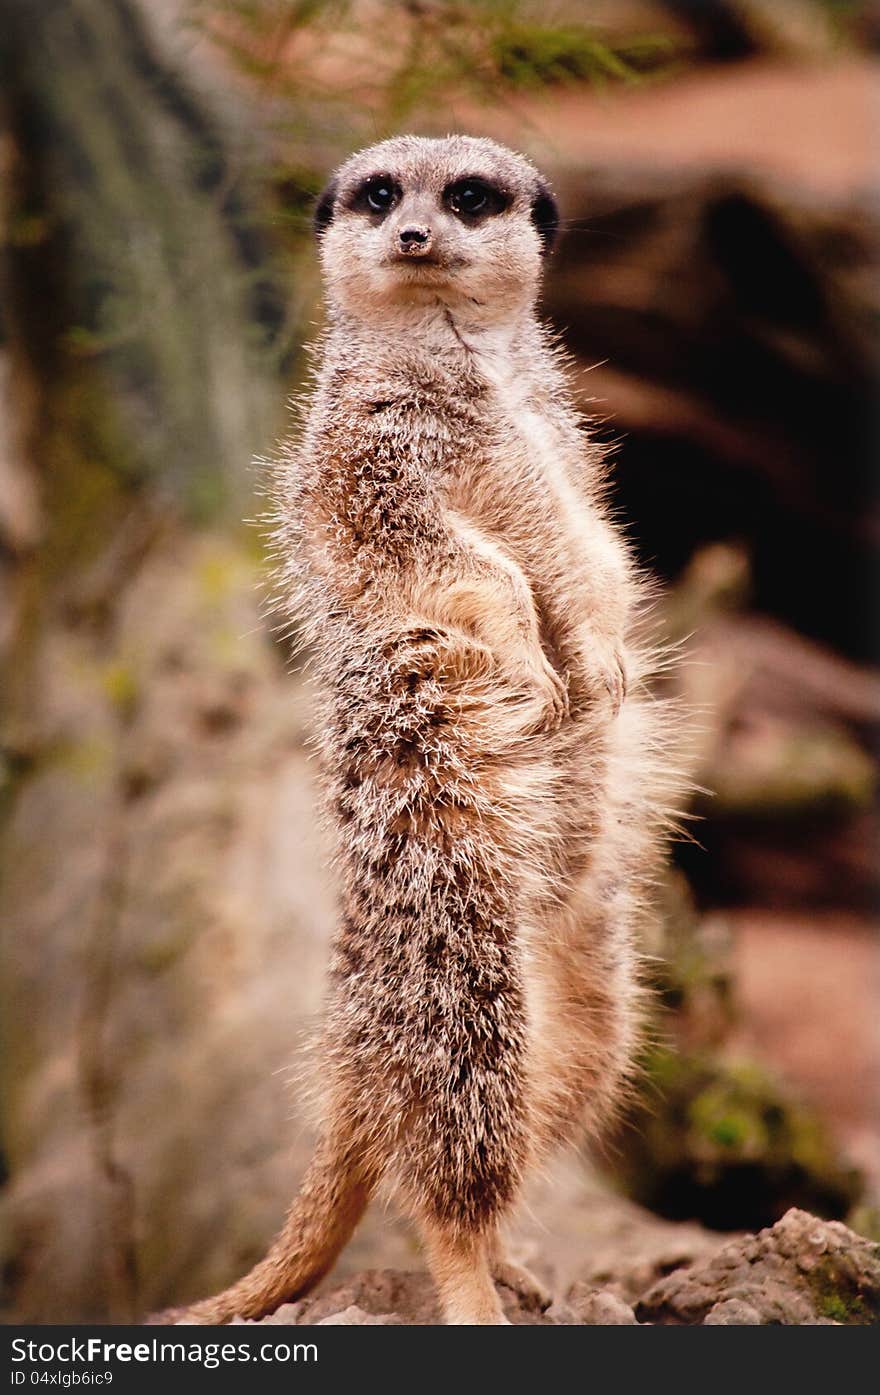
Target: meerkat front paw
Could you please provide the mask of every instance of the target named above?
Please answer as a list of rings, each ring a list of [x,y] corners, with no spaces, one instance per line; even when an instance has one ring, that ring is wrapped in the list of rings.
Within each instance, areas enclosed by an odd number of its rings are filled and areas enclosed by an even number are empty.
[[[551,732],[557,730],[570,714],[568,679],[559,674],[546,657],[542,649],[538,649],[530,671],[531,683],[534,687],[539,707],[533,730]]]
[[[628,691],[628,677],[625,654],[623,648],[619,646],[611,646],[609,655],[602,668],[602,680],[606,690],[610,696],[614,715],[618,715]]]
[[[574,686],[575,692],[574,704],[578,710],[587,710],[597,699],[610,701],[612,716],[617,717],[628,691],[628,678],[625,652],[621,644],[591,636],[585,643]]]

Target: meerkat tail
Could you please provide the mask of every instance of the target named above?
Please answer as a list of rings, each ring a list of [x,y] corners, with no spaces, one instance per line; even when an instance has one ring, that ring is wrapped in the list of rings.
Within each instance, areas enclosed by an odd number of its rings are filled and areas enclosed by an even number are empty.
[[[342,1145],[328,1137],[320,1142],[282,1227],[264,1259],[236,1283],[219,1294],[184,1308],[167,1310],[150,1319],[152,1323],[204,1325],[222,1325],[237,1317],[254,1320],[275,1311],[282,1303],[293,1301],[311,1290],[332,1267],[363,1214],[378,1179],[365,1168],[360,1159],[352,1157],[351,1140]]]

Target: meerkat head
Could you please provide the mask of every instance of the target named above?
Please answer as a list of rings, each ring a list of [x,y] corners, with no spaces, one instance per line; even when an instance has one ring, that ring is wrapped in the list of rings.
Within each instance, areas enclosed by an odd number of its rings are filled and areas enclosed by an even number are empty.
[[[466,312],[471,321],[488,325],[510,319],[536,299],[542,258],[551,248],[558,222],[557,206],[548,185],[528,160],[491,140],[457,135],[438,140],[406,136],[391,139],[352,155],[337,171],[316,207],[315,220],[329,303],[364,321],[431,303]]]

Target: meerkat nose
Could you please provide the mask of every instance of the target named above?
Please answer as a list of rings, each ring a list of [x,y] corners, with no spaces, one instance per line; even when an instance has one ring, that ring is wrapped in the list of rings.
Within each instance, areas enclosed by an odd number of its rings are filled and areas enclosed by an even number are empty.
[[[407,225],[400,229],[398,237],[401,250],[411,255],[420,255],[430,249],[432,235],[430,229],[421,225]]]

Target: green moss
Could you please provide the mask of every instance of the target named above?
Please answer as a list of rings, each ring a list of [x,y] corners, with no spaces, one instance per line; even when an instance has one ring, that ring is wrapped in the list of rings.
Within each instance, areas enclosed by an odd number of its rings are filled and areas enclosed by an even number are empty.
[[[848,1322],[849,1305],[839,1295],[830,1294],[821,1299],[817,1304],[819,1315],[840,1323]]]
[[[748,1136],[749,1121],[747,1116],[742,1115],[738,1118],[730,1116],[720,1118],[711,1123],[706,1130],[707,1136],[721,1147],[732,1148],[742,1148],[744,1140]]]
[[[874,1325],[880,1322],[880,1301],[875,1288],[871,1292],[863,1291],[858,1287],[858,1280],[855,1274],[846,1272],[846,1261],[840,1261],[833,1255],[818,1264],[807,1277],[818,1315],[835,1322],[848,1325]]]
[[[626,1190],[639,1202],[673,1219],[695,1218],[720,1229],[754,1229],[774,1222],[793,1204],[829,1218],[843,1219],[860,1192],[861,1180],[854,1171],[842,1166],[820,1119],[753,1061],[720,1061],[707,1052],[680,1052],[663,1047],[646,1052],[641,1096],[619,1141],[617,1170]]]

